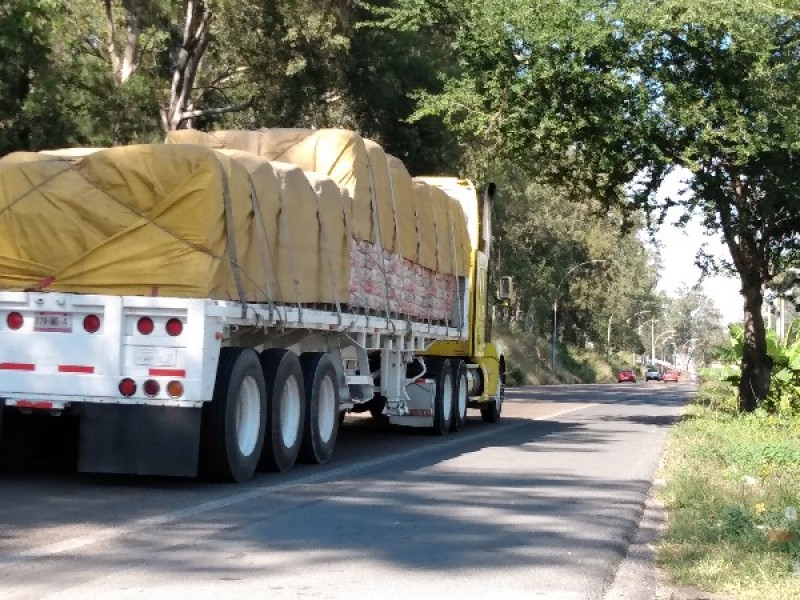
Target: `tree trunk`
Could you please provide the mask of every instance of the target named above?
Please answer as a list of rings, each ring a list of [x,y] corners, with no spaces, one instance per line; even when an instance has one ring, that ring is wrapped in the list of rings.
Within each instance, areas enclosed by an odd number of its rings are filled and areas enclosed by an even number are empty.
[[[762,313],[763,296],[760,284],[743,285],[743,293],[745,301],[744,308],[744,339],[741,372],[739,408],[741,412],[751,412],[756,409],[759,403],[766,398],[770,385],[772,360],[767,353],[765,329]]]
[[[203,110],[196,114],[190,115],[191,96],[200,63],[209,41],[209,30],[213,14],[210,8],[205,2],[189,0],[185,3],[184,28],[181,47],[178,56],[177,64],[174,69],[169,105],[162,111],[162,122],[165,130],[170,131],[186,127],[189,119],[205,114]]]

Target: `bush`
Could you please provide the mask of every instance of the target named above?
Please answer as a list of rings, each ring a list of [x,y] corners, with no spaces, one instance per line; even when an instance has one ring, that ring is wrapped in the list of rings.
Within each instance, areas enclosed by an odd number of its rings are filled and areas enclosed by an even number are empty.
[[[521,368],[515,364],[511,366],[507,367],[506,374],[506,385],[511,386],[517,386],[525,384],[525,375]]]

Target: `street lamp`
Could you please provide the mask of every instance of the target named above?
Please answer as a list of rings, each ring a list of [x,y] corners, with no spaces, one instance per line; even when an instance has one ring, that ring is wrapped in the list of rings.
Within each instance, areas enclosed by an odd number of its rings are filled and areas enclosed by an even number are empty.
[[[651,336],[651,357],[654,361],[656,359],[655,352],[655,348],[662,336],[669,334],[673,334],[677,331],[673,330],[662,331],[654,340]]]
[[[650,310],[642,310],[630,317],[624,322],[629,325],[631,321],[644,314],[650,314],[653,312]],[[639,324],[637,328],[637,335],[641,337],[641,324]],[[635,352],[632,352],[632,358],[631,360],[635,365],[636,361],[636,356]],[[609,327],[609,337],[610,335],[610,325]]]
[[[673,335],[668,335],[670,336],[665,337],[662,342],[662,361],[667,362],[666,360],[667,356],[666,350],[667,344],[671,339],[673,343],[674,346],[674,343],[675,339]]]
[[[585,261],[574,266],[567,271],[560,281],[555,292],[553,307],[553,323],[552,346],[551,370],[555,372],[556,352],[557,324],[557,308],[558,294],[561,286],[570,274],[579,268],[586,265],[592,264],[605,263],[609,261],[600,259]]]
[[[691,355],[690,351],[693,352],[694,346],[694,342],[699,341],[699,338],[691,338],[681,345],[682,351],[681,360],[686,362],[686,370],[688,371]]]

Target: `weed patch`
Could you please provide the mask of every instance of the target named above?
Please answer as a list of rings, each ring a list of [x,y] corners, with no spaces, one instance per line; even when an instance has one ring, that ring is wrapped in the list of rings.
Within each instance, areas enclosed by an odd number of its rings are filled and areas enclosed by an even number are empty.
[[[797,513],[800,508],[800,418],[769,415],[763,411],[748,415],[737,415],[730,411],[724,389],[704,384],[698,394],[698,401],[687,409],[687,415],[673,431],[665,458],[665,486],[661,494],[669,515],[666,534],[659,546],[659,560],[677,584],[698,586],[709,591],[723,591],[742,599],[800,598],[800,577],[796,564],[800,559],[800,524]]]

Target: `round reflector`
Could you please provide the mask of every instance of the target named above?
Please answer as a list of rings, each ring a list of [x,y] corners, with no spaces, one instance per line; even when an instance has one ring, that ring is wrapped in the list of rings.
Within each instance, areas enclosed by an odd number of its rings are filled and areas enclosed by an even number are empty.
[[[177,398],[183,396],[184,390],[182,383],[178,381],[170,381],[167,385],[167,391],[168,395],[172,398]]]
[[[171,336],[177,336],[182,333],[183,325],[181,321],[176,318],[172,318],[167,321],[166,325],[166,329],[167,333]]]
[[[7,317],[7,326],[12,330],[17,330],[21,328],[24,322],[23,316],[18,312],[10,312]]]
[[[154,397],[158,395],[160,391],[160,386],[158,382],[154,380],[150,379],[144,382],[143,386],[143,390],[145,394],[149,397]]]
[[[152,319],[148,317],[143,317],[138,320],[137,325],[137,329],[141,335],[148,335],[153,332],[154,328],[154,324]]]
[[[131,378],[126,378],[121,381],[119,385],[119,389],[120,393],[124,396],[129,397],[133,396],[136,392],[137,387],[135,382]]]
[[[94,315],[89,315],[84,318],[83,323],[84,330],[89,333],[95,333],[99,330],[100,326],[100,320],[98,316]]]

